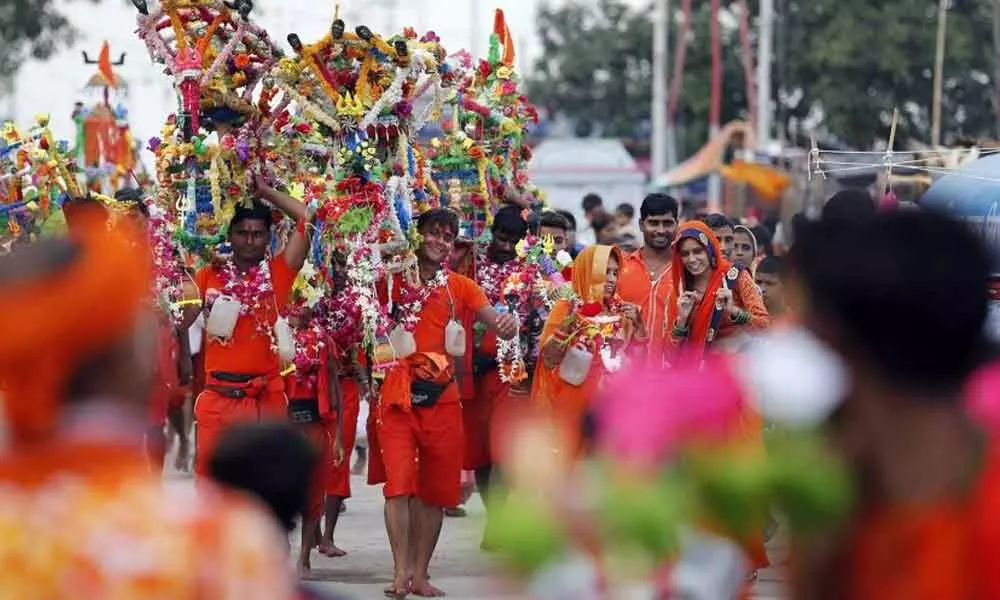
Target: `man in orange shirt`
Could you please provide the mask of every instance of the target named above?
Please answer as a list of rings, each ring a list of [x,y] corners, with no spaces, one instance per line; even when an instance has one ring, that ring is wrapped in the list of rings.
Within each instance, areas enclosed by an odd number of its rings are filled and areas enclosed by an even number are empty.
[[[238,206],[227,231],[233,254],[221,264],[207,266],[198,272],[195,279],[208,316],[206,334],[203,342],[205,385],[195,402],[196,440],[195,472],[200,476],[208,475],[208,459],[222,430],[231,423],[267,419],[287,419],[287,405],[277,352],[275,327],[279,314],[288,302],[294,279],[304,263],[309,244],[305,231],[308,219],[306,206],[293,198],[258,183],[258,194],[299,222],[283,252],[274,258],[268,255],[271,242],[271,209],[256,203],[250,208]],[[240,303],[240,314],[230,335],[225,339],[212,338],[210,333],[213,307],[222,298],[230,298]],[[188,327],[197,317],[197,307],[184,316]]]
[[[656,193],[646,196],[641,205],[639,224],[644,240],[643,248],[626,255],[618,284],[618,291],[624,301],[640,306],[651,346],[657,348],[661,346],[666,335],[667,300],[671,284],[670,268],[672,243],[677,230],[679,206],[677,200],[668,195]]]
[[[463,463],[463,419],[458,387],[455,383],[453,361],[446,348],[446,334],[454,334],[461,314],[472,313],[491,330],[506,338],[517,335],[517,319],[511,315],[500,315],[490,305],[483,291],[469,278],[447,271],[444,265],[452,251],[459,229],[458,217],[446,209],[431,209],[420,216],[417,228],[423,240],[417,250],[417,272],[400,277],[399,285],[393,285],[396,323],[416,323],[412,330],[416,352],[401,360],[390,370],[381,386],[377,420],[377,435],[385,470],[386,525],[395,567],[393,583],[385,592],[392,595],[440,596],[444,593],[429,583],[428,567],[439,537],[444,509],[458,505],[461,499],[460,482]],[[447,345],[462,344],[461,339]],[[410,298],[400,306],[403,297]]]

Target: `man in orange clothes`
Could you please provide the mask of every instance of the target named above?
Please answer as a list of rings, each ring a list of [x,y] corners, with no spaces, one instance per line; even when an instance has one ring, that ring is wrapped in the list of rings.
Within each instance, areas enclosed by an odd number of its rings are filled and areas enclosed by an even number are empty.
[[[644,240],[643,247],[625,256],[625,263],[622,267],[618,287],[623,301],[639,305],[651,346],[658,348],[662,345],[667,333],[665,324],[667,312],[666,304],[671,284],[670,268],[672,243],[677,230],[679,206],[677,200],[668,195],[656,193],[646,196],[641,205],[639,226]],[[649,354],[658,357],[659,352]]]
[[[153,291],[148,299],[155,305],[157,318],[157,340],[154,363],[156,367],[154,382],[149,402],[148,421],[146,436],[146,448],[152,469],[157,473],[162,473],[167,447],[167,440],[164,429],[172,409],[176,409],[179,400],[183,404],[184,387],[190,383],[193,371],[189,344],[186,331],[175,324],[169,307],[163,307]],[[68,227],[75,228],[81,210],[86,212],[88,208],[100,212],[107,220],[125,219],[140,232],[146,232],[150,211],[143,201],[141,189],[125,188],[115,193],[115,200],[127,210],[123,212],[110,212],[90,197],[68,202],[63,208]]]
[[[790,255],[795,281],[796,314],[803,325],[835,354],[823,362],[830,373],[839,374],[846,391],[841,403],[826,425],[830,438],[853,471],[858,499],[853,516],[842,530],[793,546],[794,598],[870,600],[959,600],[1000,598],[1000,448],[965,412],[963,394],[965,381],[986,356],[986,325],[990,257],[965,224],[932,213],[894,212],[851,223],[824,220],[806,227]]]
[[[356,345],[353,350],[346,351],[340,359],[338,382],[342,407],[336,423],[337,430],[343,441],[342,447],[348,452],[355,447],[362,398],[368,386],[364,365]],[[346,500],[351,497],[351,470],[349,461],[343,460],[331,465],[327,470],[325,484],[325,523],[320,542],[319,551],[326,556],[335,557],[344,557],[348,553],[335,544],[335,529]]]
[[[492,421],[498,404],[505,400],[509,391],[509,384],[503,381],[498,372],[496,335],[480,320],[473,318],[473,337],[472,370],[474,381],[474,390],[471,398],[463,400],[463,415],[465,439],[465,452],[464,469],[474,472],[477,489],[488,510],[491,506],[490,487],[494,477],[490,435]],[[485,295],[490,306],[507,305],[506,299],[502,297],[503,286],[511,276],[523,267],[514,248],[527,236],[528,226],[519,207],[507,206],[496,212],[491,229],[491,239],[483,254],[475,258],[474,279]],[[483,547],[489,546],[484,534]]]
[[[103,211],[83,208],[68,238],[46,239],[0,259],[0,376],[9,449],[0,456],[0,530],[5,531],[0,560],[6,567],[0,581],[0,597],[48,600],[67,598],[103,599],[153,597],[166,599],[217,598],[293,599],[294,585],[280,552],[281,534],[267,516],[237,496],[230,497],[209,484],[195,498],[184,488],[163,488],[159,477],[150,475],[142,447],[150,388],[154,374],[155,316],[148,312],[149,258],[141,235],[124,222],[109,231]]]
[[[230,423],[268,419],[287,419],[287,405],[276,346],[275,326],[280,312],[287,304],[294,279],[304,263],[309,245],[306,228],[308,218],[306,206],[293,198],[270,188],[258,180],[258,194],[298,222],[283,252],[277,256],[268,256],[271,240],[271,209],[259,204],[250,207],[238,206],[228,228],[228,241],[232,248],[232,255],[220,264],[207,266],[197,273],[195,280],[207,314],[205,339],[203,343],[205,386],[195,402],[196,442],[195,471],[198,476],[207,475],[208,459],[221,431]],[[224,302],[239,304],[239,316],[230,332],[213,332],[213,311]],[[197,317],[198,311],[196,307],[186,312],[185,325],[189,326]]]
[[[498,315],[477,285],[466,277],[447,271],[444,265],[450,254],[459,231],[458,216],[444,209],[431,209],[420,216],[417,228],[423,240],[417,250],[417,271],[394,286],[397,323],[416,323],[412,332],[416,351],[389,371],[381,386],[378,408],[377,437],[385,470],[386,524],[395,567],[393,583],[385,592],[392,595],[442,596],[443,592],[429,583],[428,567],[439,537],[444,509],[459,504],[463,441],[462,411],[451,358],[446,351],[446,333],[456,334],[457,318],[470,311],[490,329],[507,339],[517,334],[517,321],[512,315]],[[400,307],[399,301],[405,297],[409,299]]]

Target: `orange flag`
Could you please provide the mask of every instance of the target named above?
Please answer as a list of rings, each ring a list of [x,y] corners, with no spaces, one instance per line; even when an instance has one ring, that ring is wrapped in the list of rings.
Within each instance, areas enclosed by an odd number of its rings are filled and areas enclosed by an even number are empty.
[[[117,79],[113,71],[110,55],[110,48],[109,43],[105,41],[102,46],[98,61],[98,70],[111,87],[117,87]]]
[[[512,68],[514,66],[515,52],[514,42],[508,26],[502,9],[496,9],[495,14],[494,27],[494,31],[504,49],[502,63]]]

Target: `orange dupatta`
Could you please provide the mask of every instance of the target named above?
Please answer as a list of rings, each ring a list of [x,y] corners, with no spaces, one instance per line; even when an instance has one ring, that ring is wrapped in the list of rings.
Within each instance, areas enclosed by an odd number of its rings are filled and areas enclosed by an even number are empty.
[[[583,417],[595,395],[601,376],[600,359],[596,357],[586,380],[581,386],[571,386],[559,377],[559,366],[549,367],[540,359],[536,368],[531,397],[532,405],[551,412],[553,417],[564,427],[570,440],[579,441]],[[623,255],[617,247],[592,245],[581,251],[573,263],[572,285],[575,296],[583,303],[604,302],[604,287],[607,277],[607,270],[611,257],[615,257],[619,264],[623,264]],[[560,300],[554,306],[546,322],[539,340],[539,348],[543,348],[555,336],[573,312],[573,303],[568,300]]]
[[[686,348],[699,355],[712,340],[709,337],[714,314],[716,312],[715,295],[723,285],[727,273],[733,265],[723,257],[719,241],[708,226],[700,222],[688,222],[683,225],[675,240],[672,256],[672,284],[667,297],[667,326],[672,328],[676,321],[678,312],[677,303],[680,293],[685,292],[684,278],[687,273],[680,256],[679,247],[683,240],[694,239],[704,246],[709,256],[711,275],[701,301],[693,310],[689,323],[688,333],[683,343]]]

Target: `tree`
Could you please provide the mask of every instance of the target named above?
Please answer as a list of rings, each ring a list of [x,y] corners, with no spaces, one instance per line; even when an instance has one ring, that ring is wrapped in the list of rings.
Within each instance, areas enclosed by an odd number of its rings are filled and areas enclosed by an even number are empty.
[[[0,46],[3,50],[0,54],[0,82],[15,75],[22,63],[29,58],[46,59],[61,46],[72,43],[76,33],[72,26],[60,10],[56,0],[3,0],[0,4]]]
[[[778,0],[772,97],[777,101],[777,122],[786,132],[793,121],[817,126],[819,131],[861,149],[887,137],[893,107],[900,110],[897,140],[929,140],[937,0]],[[528,80],[530,96],[541,105],[590,123],[606,135],[630,138],[647,136],[651,97],[652,7],[634,8],[622,0],[593,0],[540,8],[537,21],[543,52]],[[942,140],[960,135],[989,136],[995,127],[993,73],[992,4],[985,0],[952,0],[949,16],[943,104]],[[706,2],[695,2],[687,48],[687,61],[677,120],[681,155],[689,154],[706,141],[710,81],[709,8]],[[725,19],[722,27],[724,63],[722,121],[746,117],[746,91],[736,19]],[[679,10],[672,15],[671,48],[678,34]],[[737,15],[736,2],[724,1],[722,10]],[[749,1],[751,14],[757,16],[759,1]],[[756,47],[756,30],[753,26],[752,43]]]

